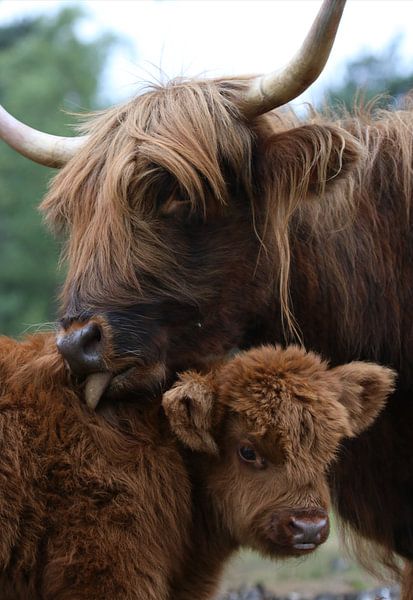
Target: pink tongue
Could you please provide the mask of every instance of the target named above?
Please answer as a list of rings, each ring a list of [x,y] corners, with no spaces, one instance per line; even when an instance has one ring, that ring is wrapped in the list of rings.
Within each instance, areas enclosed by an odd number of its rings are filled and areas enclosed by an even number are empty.
[[[108,386],[112,378],[112,374],[109,372],[97,372],[99,373],[94,373],[88,376],[85,386],[85,399],[87,406],[93,410],[96,408],[105,390]]]

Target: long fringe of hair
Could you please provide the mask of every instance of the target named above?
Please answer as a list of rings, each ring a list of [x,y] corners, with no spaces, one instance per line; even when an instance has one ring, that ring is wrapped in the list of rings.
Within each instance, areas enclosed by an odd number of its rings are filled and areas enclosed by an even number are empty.
[[[249,124],[243,119],[239,99],[248,80],[207,81],[178,81],[156,88],[124,105],[90,116],[79,130],[90,135],[90,141],[56,177],[41,207],[54,229],[71,228],[63,259],[70,257],[65,297],[73,281],[79,292],[95,287],[103,304],[112,295],[121,303],[130,303],[140,288],[137,272],[145,272],[163,284],[163,293],[192,300],[194,290],[185,286],[189,276],[180,272],[179,249],[173,254],[153,226],[161,196],[176,193],[190,204],[191,212],[205,218],[224,207],[230,207],[234,181],[247,202],[261,248],[257,264],[264,255],[273,269],[273,280],[277,288],[286,338],[300,339],[290,295],[290,273],[294,228],[304,220],[312,235],[328,246],[330,237],[339,230],[346,230],[347,262],[354,263],[356,250],[349,232],[362,197],[372,193],[383,194],[391,187],[400,189],[406,201],[406,215],[409,219],[412,178],[412,120],[408,100],[404,110],[393,112],[375,110],[374,105],[357,111],[356,116],[344,115],[338,122],[337,115],[312,112],[304,123],[291,111],[270,113]],[[343,272],[336,245],[326,250],[326,265],[343,297],[345,328],[351,325],[351,298],[349,294],[347,273]],[[370,199],[368,203],[373,227],[378,218],[378,211]],[[366,239],[372,237],[368,252],[374,252],[374,233],[365,232]],[[276,153],[271,154],[271,143],[275,138]],[[99,252],[94,246],[99,239]],[[99,286],[89,285],[98,280]]]

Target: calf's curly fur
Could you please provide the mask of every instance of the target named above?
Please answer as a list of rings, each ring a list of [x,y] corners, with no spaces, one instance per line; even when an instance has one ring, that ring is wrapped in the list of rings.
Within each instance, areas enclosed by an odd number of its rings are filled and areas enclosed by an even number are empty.
[[[274,558],[301,555],[311,551],[329,535],[326,514],[329,503],[327,472],[342,437],[356,435],[373,421],[393,387],[394,372],[376,365],[355,363],[331,369],[315,355],[298,348],[263,347],[240,355],[204,374],[187,372],[162,400],[138,405],[125,402],[102,407],[102,414],[94,414],[79,401],[79,390],[71,381],[51,335],[36,335],[21,343],[0,338],[0,600],[134,599],[139,600],[207,600],[215,590],[225,561],[242,545]],[[299,544],[292,523],[297,516],[306,522],[322,521],[319,536],[310,543]],[[256,458],[246,461],[242,456],[247,446]]]
[[[54,336],[37,335],[20,344],[3,337],[0,343],[0,541],[0,599],[5,600],[48,600],[114,599],[167,600],[172,579],[179,576],[179,555],[184,552],[190,523],[190,486],[183,460],[158,407],[129,411],[127,406],[118,407],[119,428],[112,427],[103,418],[88,411],[79,401],[76,391],[68,381],[64,365],[55,348]]]

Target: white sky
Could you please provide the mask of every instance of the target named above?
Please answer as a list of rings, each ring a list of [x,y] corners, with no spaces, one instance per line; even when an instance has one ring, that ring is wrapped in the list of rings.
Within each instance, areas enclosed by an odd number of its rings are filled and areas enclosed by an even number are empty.
[[[159,66],[169,78],[179,75],[259,73],[274,70],[283,66],[297,50],[321,4],[320,0],[83,0],[80,4],[89,11],[90,17],[83,23],[81,31],[84,36],[92,36],[101,30],[114,31],[131,44],[116,52],[110,65],[110,87],[114,88],[114,95],[119,99],[134,95],[136,80],[157,76]],[[310,100],[330,80],[338,77],[343,63],[364,49],[372,49],[377,52],[399,33],[404,34],[403,55],[413,70],[413,0],[348,0],[333,51],[328,64],[318,83],[300,101]],[[0,24],[19,16],[42,13],[53,13],[58,8],[73,3],[68,0],[0,0]]]

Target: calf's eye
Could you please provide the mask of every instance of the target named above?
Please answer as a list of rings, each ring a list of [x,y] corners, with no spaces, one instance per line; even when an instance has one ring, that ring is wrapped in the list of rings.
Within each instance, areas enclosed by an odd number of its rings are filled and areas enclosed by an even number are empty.
[[[241,445],[243,446],[240,446],[238,451],[241,458],[243,460],[247,462],[254,462],[257,460],[257,456],[253,448],[249,446]]]

